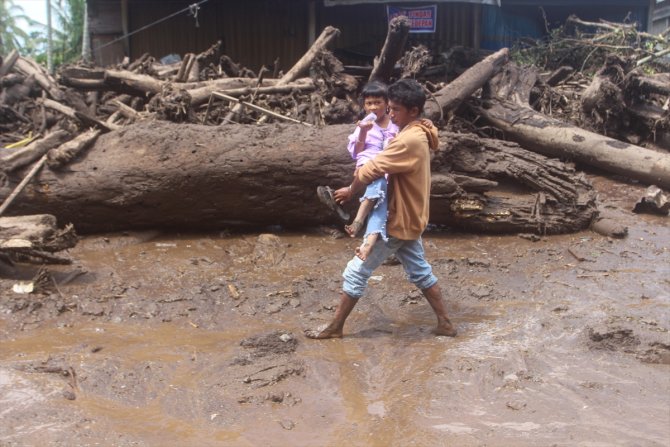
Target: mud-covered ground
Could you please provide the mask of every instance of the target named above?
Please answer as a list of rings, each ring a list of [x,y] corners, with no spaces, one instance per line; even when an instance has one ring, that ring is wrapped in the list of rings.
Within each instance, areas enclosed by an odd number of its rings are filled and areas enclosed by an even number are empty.
[[[150,232],[87,236],[70,253],[76,265],[48,268],[58,285],[42,295],[13,293],[14,278],[0,280],[0,446],[172,445],[177,446],[450,446],[670,446],[670,228],[667,217],[631,214],[630,210],[645,188],[592,177],[604,203],[629,227],[629,237],[620,241],[589,232],[533,240],[517,236],[484,236],[432,229],[424,237],[427,254],[440,280],[460,336],[453,339],[432,336],[434,317],[428,305],[405,279],[400,265],[383,265],[371,280],[369,292],[350,316],[343,340],[312,341],[302,337],[302,330],[326,323],[333,315],[344,266],[357,242],[324,228],[306,234],[286,233],[276,228],[253,234],[228,233],[179,235]],[[36,270],[23,266],[13,273],[30,280]]]

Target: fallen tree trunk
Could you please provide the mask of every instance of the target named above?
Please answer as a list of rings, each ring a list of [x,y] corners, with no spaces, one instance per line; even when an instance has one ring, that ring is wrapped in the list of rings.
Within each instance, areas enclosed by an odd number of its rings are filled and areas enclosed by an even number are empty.
[[[462,102],[468,98],[494,76],[508,60],[509,56],[509,50],[504,48],[487,57],[464,72],[457,78],[442,89],[430,96],[425,106],[424,115],[428,118],[436,122],[440,122],[445,114],[457,108]]]
[[[528,70],[521,71],[518,67],[508,64],[504,71],[493,79],[488,89],[491,95],[480,105],[472,105],[473,110],[492,125],[503,131],[507,138],[517,142],[526,148],[550,157],[567,158],[614,173],[666,188],[670,188],[670,156],[591,132],[539,113],[528,106],[530,91],[535,82],[536,74]]]
[[[330,43],[338,37],[340,33],[338,29],[331,26],[327,26],[305,54],[301,58],[288,72],[282,76],[278,82],[279,85],[287,84],[294,81],[307,72],[313,61],[319,52],[327,48]]]
[[[290,227],[303,227],[337,221],[331,211],[319,203],[315,192],[318,185],[342,186],[351,182],[354,164],[342,145],[350,131],[350,125],[333,125],[320,128],[282,124],[254,126],[234,125],[218,127],[143,121],[119,131],[101,135],[85,156],[71,164],[69,172],[56,173],[44,168],[10,210],[16,214],[26,214],[38,209],[74,223],[79,231],[87,232],[147,228],[173,228],[185,230],[218,229],[231,225],[282,225]],[[512,231],[557,233],[575,231],[586,227],[594,212],[593,191],[565,165],[549,163],[544,157],[524,151],[512,143],[480,140],[473,136],[468,140],[460,139],[459,150],[439,152],[434,165],[436,178],[431,217],[433,223],[458,225],[471,231],[507,232]],[[520,194],[507,193],[488,196],[481,192],[494,186],[499,180],[516,184]],[[455,134],[443,135],[444,140],[456,140]]]
[[[379,56],[375,57],[373,64],[373,68],[368,81],[378,80],[384,82],[388,82],[393,72],[396,63],[402,55],[409,32],[410,28],[410,20],[404,16],[399,16],[392,19],[389,24],[386,39]]]

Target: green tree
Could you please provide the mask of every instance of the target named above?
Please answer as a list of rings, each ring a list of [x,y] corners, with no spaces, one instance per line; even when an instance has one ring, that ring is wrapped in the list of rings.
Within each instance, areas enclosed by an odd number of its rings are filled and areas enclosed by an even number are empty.
[[[30,26],[36,23],[26,15],[21,7],[14,4],[13,0],[0,0],[0,55],[5,55],[15,49],[20,50],[31,37],[24,29],[25,25],[21,22],[24,22]]]
[[[81,56],[85,5],[85,0],[51,0],[52,8],[52,12],[55,24],[53,28],[53,45],[52,50],[54,66],[74,61]]]

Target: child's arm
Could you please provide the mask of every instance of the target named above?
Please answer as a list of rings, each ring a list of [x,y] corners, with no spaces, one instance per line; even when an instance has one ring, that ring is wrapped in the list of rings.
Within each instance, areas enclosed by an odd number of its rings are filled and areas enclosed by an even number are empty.
[[[433,123],[430,119],[426,118],[421,118],[420,121],[421,125],[422,125],[427,128],[430,129],[432,128],[434,124]]]
[[[373,121],[360,121],[358,124],[358,128],[359,132],[356,140],[354,143],[352,154],[353,158],[356,158],[359,152],[365,149],[365,142],[367,135],[368,131],[373,128]]]

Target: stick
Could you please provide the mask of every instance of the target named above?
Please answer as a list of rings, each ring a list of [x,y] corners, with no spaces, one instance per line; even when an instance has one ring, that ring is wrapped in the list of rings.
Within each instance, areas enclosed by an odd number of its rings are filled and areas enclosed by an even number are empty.
[[[237,98],[218,92],[212,92],[212,96],[227,100],[230,102],[236,102],[241,105],[266,114],[270,115],[274,117],[293,122],[303,124],[307,126],[312,126],[312,124],[308,123],[289,117],[285,116],[253,104],[243,101],[242,101]]]
[[[111,123],[107,124],[95,118],[88,116],[58,102],[47,98],[43,98],[42,102],[44,106],[53,110],[57,111],[70,118],[75,120],[85,126],[97,127],[107,132],[111,130],[115,130],[120,127]]]
[[[640,66],[654,59],[661,57],[665,55],[670,54],[670,48],[666,48],[666,49],[660,51],[656,53],[652,54],[637,61],[636,66]]]
[[[45,163],[47,159],[47,155],[45,153],[40,159],[31,169],[21,182],[12,192],[3,203],[0,207],[0,215],[2,215],[7,208],[20,193],[39,170]]]
[[[0,77],[2,77],[11,71],[19,56],[18,52],[16,50],[12,50],[2,63],[0,67]]]

